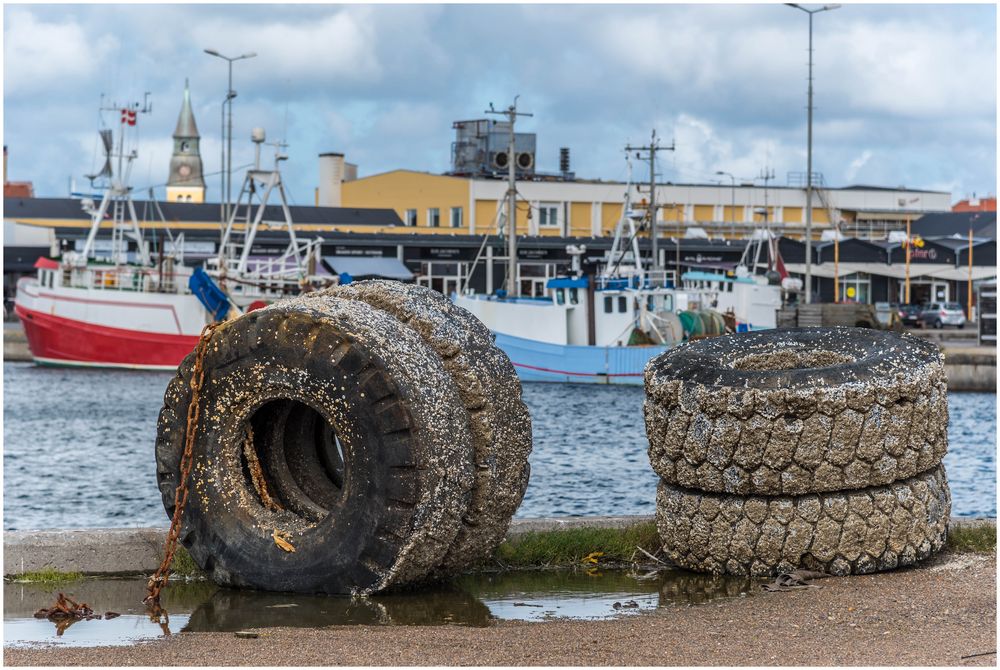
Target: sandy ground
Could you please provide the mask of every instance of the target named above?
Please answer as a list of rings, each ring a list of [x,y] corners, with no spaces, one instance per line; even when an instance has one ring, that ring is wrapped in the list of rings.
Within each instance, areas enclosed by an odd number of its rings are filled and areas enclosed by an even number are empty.
[[[262,629],[259,639],[237,639],[230,633],[186,633],[129,648],[5,649],[5,665],[702,665],[996,665],[996,555],[945,554],[915,569],[877,575],[822,580],[817,588],[781,593],[767,593],[701,605],[669,607],[650,613],[609,621],[591,622],[501,623],[485,628],[452,626],[334,627],[319,629]]]

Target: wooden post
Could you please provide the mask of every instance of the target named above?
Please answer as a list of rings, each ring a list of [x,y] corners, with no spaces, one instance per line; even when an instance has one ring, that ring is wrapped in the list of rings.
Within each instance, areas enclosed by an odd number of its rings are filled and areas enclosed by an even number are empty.
[[[972,281],[973,259],[973,232],[971,227],[968,233],[968,241],[969,245],[968,250],[968,268],[969,272],[967,290],[967,312],[969,322],[973,321],[973,292]]]
[[[835,290],[834,295],[834,302],[839,304],[839,228],[835,227],[834,231],[835,237],[834,276],[834,285]]]

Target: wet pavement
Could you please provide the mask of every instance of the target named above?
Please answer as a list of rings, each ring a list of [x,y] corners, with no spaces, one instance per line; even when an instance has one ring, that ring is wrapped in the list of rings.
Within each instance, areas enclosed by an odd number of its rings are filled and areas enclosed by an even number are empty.
[[[481,627],[499,621],[599,620],[753,594],[760,589],[747,578],[715,577],[679,571],[642,572],[592,571],[521,571],[467,575],[449,583],[429,588],[368,598],[309,596],[222,589],[209,582],[173,582],[163,593],[163,608],[170,614],[155,621],[148,616],[141,601],[145,594],[144,579],[84,579],[56,587],[14,583],[4,583],[4,646],[47,645],[83,646],[128,645],[181,632],[234,632],[246,629],[277,627],[318,628],[335,625],[455,625]],[[98,613],[113,611],[122,615],[116,618],[88,620],[59,625],[33,616],[38,609],[49,606],[61,592],[89,605]]]

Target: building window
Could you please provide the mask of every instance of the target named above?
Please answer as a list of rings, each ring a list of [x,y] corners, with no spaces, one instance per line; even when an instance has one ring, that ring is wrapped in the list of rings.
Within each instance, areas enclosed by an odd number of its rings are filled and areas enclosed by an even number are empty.
[[[558,228],[560,224],[558,214],[559,207],[555,204],[541,204],[539,207],[539,226],[543,228]]]
[[[427,223],[428,227],[435,227],[435,228],[440,226],[440,212],[439,208],[429,208],[428,210]]]
[[[866,303],[870,302],[870,284],[871,286],[870,274],[866,273],[853,273],[842,278],[840,288],[842,301],[847,302]]]
[[[463,207],[451,207],[450,212],[450,228],[462,228],[462,221]]]
[[[404,224],[409,227],[415,227],[417,224],[417,209],[407,209],[405,212]]]

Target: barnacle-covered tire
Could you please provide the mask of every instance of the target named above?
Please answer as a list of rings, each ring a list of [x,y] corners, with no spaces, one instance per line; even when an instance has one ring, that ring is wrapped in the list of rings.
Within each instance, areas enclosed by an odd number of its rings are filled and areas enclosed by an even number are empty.
[[[468,414],[476,463],[476,478],[471,501],[456,539],[440,567],[444,571],[454,571],[486,560],[504,538],[512,517],[522,500],[529,478],[528,457],[532,447],[530,415],[521,397],[521,387],[515,369],[504,352],[495,346],[492,334],[474,315],[455,305],[440,293],[429,288],[392,281],[374,280],[353,283],[327,290],[335,297],[362,301],[393,316],[416,331],[441,358],[445,369],[453,380]]]
[[[929,472],[886,486],[853,491],[792,496],[744,496],[699,492],[660,482],[657,495],[657,526],[666,555],[679,566],[702,572],[760,577],[771,576],[802,567],[840,576],[875,572],[911,565],[945,546],[951,501],[943,464]]]
[[[644,408],[650,463],[662,480],[684,487],[717,492],[772,495],[855,489],[886,484],[927,471],[940,463],[947,449],[947,389],[942,356],[936,344],[893,332],[851,328],[794,328],[729,335],[689,343],[670,350],[650,361],[645,372],[646,398]]]
[[[192,473],[181,538],[197,564],[221,584],[280,591],[327,593],[371,593],[424,579],[443,559],[462,525],[473,484],[473,451],[465,412],[459,394],[437,355],[415,332],[387,314],[361,302],[311,294],[248,313],[217,328],[206,350]],[[189,356],[168,388],[159,419],[156,453],[159,486],[168,514],[172,514],[189,402],[193,357]],[[267,494],[281,509],[266,507],[259,482],[253,480],[251,458],[260,463]],[[252,427],[253,450],[245,448]],[[286,552],[276,537],[295,549]]]

